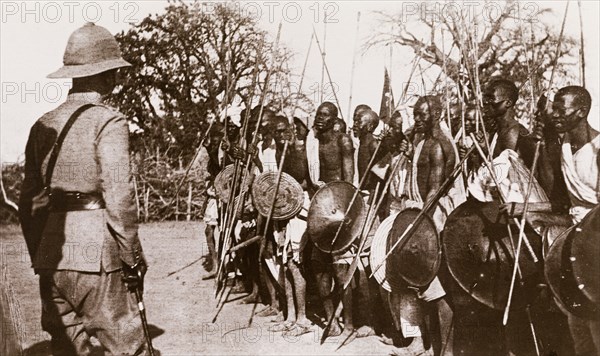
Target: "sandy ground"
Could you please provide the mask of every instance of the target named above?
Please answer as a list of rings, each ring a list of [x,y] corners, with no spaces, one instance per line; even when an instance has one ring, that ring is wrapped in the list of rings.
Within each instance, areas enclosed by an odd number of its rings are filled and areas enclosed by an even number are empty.
[[[147,276],[145,298],[154,346],[166,355],[233,354],[237,355],[326,354],[412,354],[406,349],[400,349],[384,344],[376,336],[358,339],[336,351],[340,339],[330,338],[321,346],[319,342],[322,330],[315,325],[310,333],[294,338],[284,338],[281,334],[268,331],[268,326],[272,324],[269,318],[254,318],[252,325],[247,327],[253,305],[241,305],[233,301],[225,305],[216,323],[210,323],[216,311],[213,281],[202,281],[200,277],[205,273],[199,259],[207,250],[203,235],[204,227],[201,223],[187,222],[169,222],[141,225],[140,234],[147,259],[150,266]],[[26,247],[18,226],[2,226],[1,253],[2,263],[7,266],[9,280],[16,297],[21,314],[19,322],[25,335],[23,347],[28,355],[50,355],[48,336],[40,327],[40,302],[38,293],[37,278],[31,269]],[[232,299],[241,297],[233,294]]]

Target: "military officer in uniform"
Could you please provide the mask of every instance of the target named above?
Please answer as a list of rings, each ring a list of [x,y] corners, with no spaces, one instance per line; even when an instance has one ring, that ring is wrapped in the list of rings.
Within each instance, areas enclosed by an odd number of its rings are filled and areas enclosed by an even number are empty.
[[[42,303],[42,328],[51,335],[51,348],[54,355],[88,354],[91,348],[90,336],[96,337],[109,355],[141,355],[149,352],[145,345],[142,324],[137,312],[135,296],[132,290],[141,286],[146,266],[139,238],[133,185],[129,157],[129,133],[127,121],[121,113],[103,104],[103,98],[112,92],[116,84],[116,73],[118,68],[131,65],[122,58],[117,40],[105,28],[89,23],[73,32],[70,37],[63,58],[64,66],[47,77],[52,78],[72,78],[73,84],[66,102],[41,117],[31,129],[26,148],[25,176],[20,197],[20,219],[35,273],[39,274],[40,292]],[[65,134],[61,146],[60,139],[61,133]]]

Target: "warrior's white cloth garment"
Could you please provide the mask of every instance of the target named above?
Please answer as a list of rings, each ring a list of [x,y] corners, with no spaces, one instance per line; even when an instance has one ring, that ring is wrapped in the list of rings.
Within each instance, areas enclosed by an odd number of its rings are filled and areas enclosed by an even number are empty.
[[[275,222],[274,236],[278,246],[277,256],[282,256],[284,264],[288,258],[288,253],[291,253],[293,260],[300,263],[300,252],[304,246],[303,236],[307,226],[306,219],[310,200],[307,192],[304,192],[304,199],[303,208],[296,216],[291,219],[284,226]],[[263,172],[279,172],[276,156],[276,147],[274,141],[271,145],[264,149],[261,141],[259,144],[258,156],[263,168]],[[318,140],[317,147],[318,149]]]
[[[217,226],[219,222],[219,215],[217,202],[216,198],[212,197],[208,197],[205,199],[208,199],[205,211],[204,212],[204,217],[203,219],[206,225]]]
[[[313,184],[320,180],[320,169],[319,146],[319,140],[315,136],[314,130],[310,130],[307,136],[306,141],[306,150],[308,165],[309,175],[311,180]]]
[[[388,195],[390,198],[389,207],[392,214],[402,211],[404,206],[405,193],[408,175],[410,168],[409,160],[402,153],[395,156],[387,155],[378,162],[372,167],[371,172],[384,181],[389,173],[391,181],[388,190]]]
[[[261,141],[258,145],[258,157],[261,163],[263,168],[262,172],[278,172],[278,164],[276,156],[276,146],[273,140],[270,145],[263,149],[263,142]],[[259,172],[256,173],[259,174]]]
[[[572,206],[570,210],[570,214],[576,224],[581,221],[590,210],[600,202],[600,178],[598,168],[598,153],[600,149],[600,135],[590,142],[586,144],[573,154],[568,136],[563,143],[562,148],[561,163],[562,169]]]
[[[491,175],[488,168],[484,163],[476,172],[469,177],[468,188],[470,194],[476,199],[482,202],[490,202],[496,200],[495,195],[498,190],[501,192],[507,203],[524,203],[530,177],[530,172],[518,155],[514,150],[506,149],[490,163],[494,172],[494,176]],[[543,189],[535,178],[533,178],[529,202],[545,202],[550,201]],[[493,176],[498,183],[499,187],[496,187]]]
[[[284,241],[279,250],[279,254],[281,252],[284,263],[287,262],[288,256],[291,253],[293,261],[297,263],[301,263],[301,252],[307,242],[305,232],[307,227],[307,223],[306,221],[310,204],[310,200],[307,192],[305,190],[304,197],[303,207],[299,213],[287,222],[287,224],[284,229]]]

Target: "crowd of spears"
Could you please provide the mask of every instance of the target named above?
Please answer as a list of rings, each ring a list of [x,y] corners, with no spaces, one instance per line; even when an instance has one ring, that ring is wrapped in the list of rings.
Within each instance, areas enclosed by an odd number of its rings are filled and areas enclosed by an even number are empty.
[[[205,216],[208,251],[204,265],[209,273],[202,278],[215,280],[215,321],[233,293],[249,293],[240,302],[254,304],[248,324],[256,317],[272,317],[271,331],[292,337],[312,332],[314,323],[323,326],[322,340],[339,335],[340,348],[358,337],[379,335],[383,341],[410,348],[415,354],[431,349],[434,354],[555,354],[598,355],[600,351],[599,306],[600,211],[598,207],[600,191],[600,133],[587,122],[592,103],[590,94],[583,86],[568,86],[541,94],[529,131],[515,118],[520,89],[509,79],[493,78],[479,88],[479,100],[453,103],[438,95],[419,96],[412,108],[413,126],[399,111],[382,118],[367,105],[357,105],[350,130],[338,115],[338,106],[326,100],[318,106],[311,128],[305,120],[276,113],[261,104],[243,111],[238,124],[229,117],[210,125],[204,142],[210,177]]]
[[[407,353],[486,355],[517,354],[600,355],[600,235],[600,155],[600,134],[588,121],[593,100],[584,86],[553,87],[562,36],[561,30],[548,87],[531,106],[537,108],[527,130],[518,120],[516,105],[522,89],[506,78],[493,77],[483,84],[476,75],[458,90],[458,100],[435,94],[419,96],[412,106],[412,120],[399,110],[379,115],[365,103],[355,107],[350,130],[339,116],[339,106],[326,100],[319,105],[310,126],[306,120],[269,109],[263,93],[257,106],[243,110],[238,121],[224,114],[222,122],[211,122],[202,145],[208,160],[209,179],[204,217],[208,253],[205,257],[206,279],[214,279],[216,305],[213,323],[236,292],[249,294],[238,301],[255,305],[248,317],[248,327],[256,317],[272,319],[268,330],[293,338],[314,331],[314,323],[322,326],[321,342],[337,335],[340,348],[357,338],[378,335],[384,342],[407,348]]]
[[[253,305],[247,326],[256,318],[273,318],[268,330],[297,338],[322,326],[321,342],[336,335],[340,348],[357,338],[377,335],[385,342],[403,347],[408,354],[522,355],[527,354],[600,355],[600,205],[600,133],[588,123],[593,100],[584,86],[569,85],[552,92],[562,34],[561,30],[547,91],[537,99],[534,118],[527,129],[516,119],[520,88],[507,78],[494,78],[480,84],[477,74],[458,90],[460,101],[434,94],[419,96],[412,106],[412,119],[400,110],[379,115],[366,104],[355,106],[351,131],[339,116],[339,105],[326,101],[319,104],[312,123],[270,110],[264,89],[258,105],[243,110],[238,121],[224,110],[223,119],[211,121],[197,153],[204,150],[209,178],[204,216],[207,247],[205,279],[215,279],[215,323],[234,293],[248,293],[241,301]],[[65,51],[64,66],[48,78],[74,78],[68,101],[38,120],[31,130],[26,150],[25,176],[19,203],[19,216],[35,272],[40,274],[43,329],[51,334],[53,354],[88,354],[89,336],[95,336],[111,354],[139,354],[145,337],[149,355],[154,354],[145,317],[141,284],[146,268],[137,229],[131,180],[113,180],[110,167],[128,167],[128,128],[124,117],[100,102],[115,87],[116,68],[127,67],[114,37],[103,27],[88,23],[74,32]],[[97,178],[78,175],[66,181],[53,173],[64,141],[61,159],[99,168]],[[90,261],[66,249],[102,242],[102,258]],[[268,88],[272,72],[269,68],[263,85]],[[129,328],[112,327],[123,321]],[[66,135],[72,126],[78,135]]]

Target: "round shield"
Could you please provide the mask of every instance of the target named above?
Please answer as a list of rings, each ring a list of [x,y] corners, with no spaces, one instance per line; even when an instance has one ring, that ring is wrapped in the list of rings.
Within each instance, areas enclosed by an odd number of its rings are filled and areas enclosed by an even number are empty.
[[[514,263],[514,255],[512,246],[516,246],[519,233],[518,228],[513,224],[509,225],[514,242],[510,240],[508,231],[506,217],[499,215],[499,203],[495,201],[482,203],[473,199],[469,199],[457,208],[449,215],[442,233],[442,245],[445,258],[449,271],[461,288],[482,304],[494,309],[503,310],[507,301]],[[534,283],[516,284],[513,301],[517,303],[524,300],[525,296],[536,296],[527,288],[534,288],[538,278],[538,270],[523,245],[519,257],[519,267],[524,281],[535,281]],[[541,239],[530,227],[526,225],[525,234],[538,257],[541,258]]]
[[[392,287],[396,290],[403,286],[400,284],[395,284],[393,287],[386,278],[387,265],[387,261],[384,261],[387,249],[387,240],[397,215],[396,213],[389,216],[381,222],[374,235],[369,256],[369,260],[371,268],[374,268],[378,266],[383,262],[380,268],[375,272],[374,277],[377,282],[388,292],[392,292]],[[398,282],[398,279],[394,279],[394,282]]]
[[[214,186],[217,197],[224,203],[227,204],[229,201],[231,189],[233,184],[235,169],[234,165],[230,164],[223,169],[215,178],[214,182]],[[249,175],[246,175],[246,182],[242,185],[244,193],[248,190],[249,186]]]
[[[573,270],[578,287],[586,297],[596,304],[600,304],[600,264],[597,262],[600,261],[600,205],[598,205],[583,219],[578,229],[571,233],[572,242],[571,259]]]
[[[582,318],[589,319],[600,319],[598,300],[600,266],[598,264],[600,253],[599,235],[600,227],[600,210],[595,208],[577,225],[573,226],[560,235],[550,247],[545,262],[545,277],[554,295],[568,311]]]
[[[350,210],[348,208],[357,189],[351,183],[340,181],[336,181],[327,184],[319,189],[312,198],[308,213],[307,224],[307,230],[310,237],[317,248],[327,253],[339,254],[347,250],[359,235],[362,227],[366,219],[366,208],[363,200],[359,195],[354,201]],[[334,244],[332,244],[341,223],[342,226]]]
[[[409,286],[418,287],[425,287],[433,280],[437,273],[441,262],[441,247],[438,234],[434,223],[428,215],[423,215],[418,223],[416,219],[421,210],[416,208],[409,208],[400,212],[396,218],[387,239],[386,254],[399,240],[409,239],[405,242],[401,242],[391,254],[388,261],[386,273],[386,279],[390,281],[400,278]],[[407,235],[409,228],[414,223],[413,233]],[[389,282],[395,284],[399,282]]]
[[[296,215],[302,209],[304,198],[302,187],[295,179],[285,172],[282,172],[279,187],[277,193],[272,215],[272,220],[284,220],[289,219]],[[264,172],[255,179],[252,188],[252,195],[256,209],[262,216],[268,216],[275,192],[276,183],[278,172]]]

